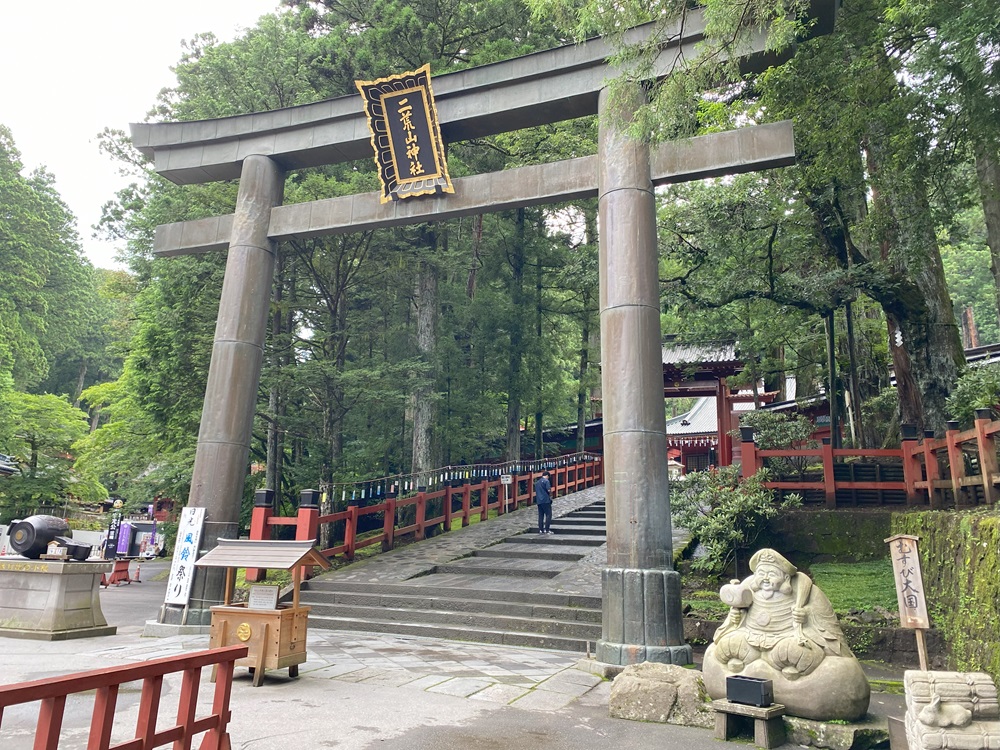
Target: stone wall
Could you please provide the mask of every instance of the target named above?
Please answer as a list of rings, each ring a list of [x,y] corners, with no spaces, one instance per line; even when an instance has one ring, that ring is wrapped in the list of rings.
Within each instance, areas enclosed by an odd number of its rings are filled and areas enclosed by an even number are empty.
[[[996,682],[1000,680],[1000,541],[1000,511],[928,511],[893,514],[891,532],[918,535],[920,558],[928,610],[933,627],[940,631],[946,644],[949,668],[965,672],[988,672]]]
[[[803,510],[785,512],[770,522],[764,539],[758,541],[757,548],[768,546],[778,550],[794,564],[803,567],[825,562],[847,562],[888,558],[888,550],[884,540],[890,535],[892,511],[882,508],[871,509]]]

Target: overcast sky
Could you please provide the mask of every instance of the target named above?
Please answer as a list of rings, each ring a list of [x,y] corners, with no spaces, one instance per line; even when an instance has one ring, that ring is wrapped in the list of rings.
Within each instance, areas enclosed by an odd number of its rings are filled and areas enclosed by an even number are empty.
[[[128,182],[117,175],[113,162],[99,153],[96,137],[106,126],[127,131],[129,122],[141,122],[155,103],[159,90],[176,82],[170,69],[181,58],[181,42],[203,32],[211,32],[224,41],[255,25],[258,18],[279,8],[279,0],[172,0],[166,3],[147,0],[51,0],[39,4],[8,0],[0,8],[0,123],[10,128],[27,172],[43,164],[55,177],[57,189],[78,220],[78,228],[84,250],[96,267],[114,268],[115,247],[92,238],[92,227],[100,218],[101,206]]]

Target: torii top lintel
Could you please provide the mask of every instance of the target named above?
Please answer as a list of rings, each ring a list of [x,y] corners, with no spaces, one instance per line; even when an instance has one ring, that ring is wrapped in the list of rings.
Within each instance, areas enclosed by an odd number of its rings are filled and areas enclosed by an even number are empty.
[[[133,143],[144,155],[155,160],[155,171],[179,185],[239,178],[242,161],[251,154],[268,155],[286,170],[352,161],[370,157],[370,138],[359,96],[352,95],[295,107],[211,120],[159,123],[132,123],[130,127]],[[435,97],[443,135],[448,143],[596,114],[599,93],[616,71],[606,62],[613,49],[602,37],[489,65],[485,65],[434,77]],[[656,66],[655,75],[667,75],[680,55],[692,57],[695,45],[703,39],[704,19],[693,11],[662,50]],[[810,15],[816,19],[813,33],[829,33],[840,0],[812,0]],[[761,70],[776,60],[765,52],[762,38],[752,45],[755,51],[741,60],[746,71]],[[652,24],[629,31],[630,40],[639,40],[653,32]]]

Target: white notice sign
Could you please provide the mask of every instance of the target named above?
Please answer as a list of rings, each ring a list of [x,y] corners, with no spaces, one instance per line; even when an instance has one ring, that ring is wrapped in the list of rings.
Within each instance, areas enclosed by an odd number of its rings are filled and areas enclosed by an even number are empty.
[[[500,477],[501,485],[512,485],[512,474],[502,474]]]
[[[197,557],[206,511],[205,507],[187,507],[182,510],[164,604],[186,605],[189,601],[191,585],[194,572],[194,564]]]
[[[272,610],[277,608],[279,587],[274,585],[251,585],[248,597],[248,609],[260,610],[258,609]]]

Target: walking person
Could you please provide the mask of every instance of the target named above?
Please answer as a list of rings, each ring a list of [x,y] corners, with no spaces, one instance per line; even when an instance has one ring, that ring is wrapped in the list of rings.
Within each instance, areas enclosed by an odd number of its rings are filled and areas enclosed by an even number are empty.
[[[550,474],[547,470],[534,483],[535,500],[538,510],[538,528],[540,534],[549,534],[553,533],[550,528],[552,517],[552,498]]]

